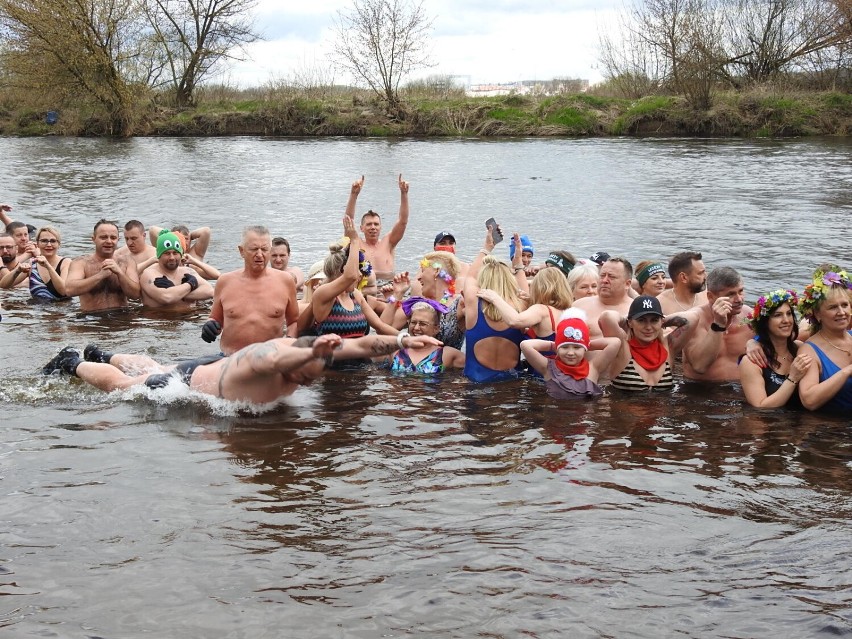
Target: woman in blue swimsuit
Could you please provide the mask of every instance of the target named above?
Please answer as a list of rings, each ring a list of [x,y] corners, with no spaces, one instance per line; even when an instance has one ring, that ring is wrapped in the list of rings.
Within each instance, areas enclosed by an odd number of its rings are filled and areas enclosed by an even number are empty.
[[[807,409],[852,414],[852,331],[848,330],[852,311],[852,282],[845,271],[823,273],[819,271],[812,284],[807,286],[800,299],[799,309],[811,324],[811,337],[799,350],[812,356],[816,363],[806,373],[799,385],[799,393],[803,404]]]
[[[465,282],[463,294],[465,309],[466,339],[466,352],[465,375],[474,382],[490,382],[516,378],[520,371],[520,343],[528,337],[523,331],[510,327],[494,305],[478,297],[479,289],[491,289],[518,312],[523,308],[518,290],[528,292],[527,280],[523,268],[514,274],[509,267],[490,254],[494,245],[489,231],[483,248],[471,265]]]

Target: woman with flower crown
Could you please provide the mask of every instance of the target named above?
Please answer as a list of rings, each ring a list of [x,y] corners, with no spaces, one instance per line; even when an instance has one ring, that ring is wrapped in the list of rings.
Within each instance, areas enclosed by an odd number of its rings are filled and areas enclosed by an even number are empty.
[[[799,309],[811,324],[811,337],[800,349],[814,358],[815,365],[808,370],[799,385],[799,392],[803,405],[810,410],[820,410],[850,414],[852,410],[852,332],[849,327],[852,310],[852,283],[846,271],[817,272],[813,282],[806,287],[799,302]]]
[[[343,338],[359,337],[367,334],[371,326],[380,334],[396,335],[399,331],[381,321],[366,301],[358,287],[365,285],[372,268],[360,248],[360,240],[351,218],[344,217],[344,228],[345,236],[341,242],[329,246],[329,254],[325,259],[323,269],[327,280],[315,289],[309,307],[302,312],[299,319],[299,334],[310,334],[321,335],[333,333]]]
[[[798,303],[796,291],[779,289],[759,298],[746,322],[758,337],[759,346],[767,365],[763,367],[746,357],[742,359],[739,366],[741,383],[746,400],[752,406],[763,408],[776,408],[781,407],[802,408],[797,386],[812,365],[813,359],[809,354],[799,351],[798,335],[799,331],[795,309]]]
[[[411,283],[407,272],[397,274],[394,278],[392,295],[386,299],[387,303],[381,317],[383,321],[399,329],[403,327],[409,319],[411,306],[419,301],[427,301],[436,302],[439,306],[440,322],[436,338],[447,346],[460,350],[464,341],[464,316],[460,306],[461,298],[456,289],[456,284],[462,268],[460,261],[451,253],[439,251],[426,253],[420,264],[420,272],[417,277],[421,291],[420,296],[413,296],[403,301],[402,298]]]

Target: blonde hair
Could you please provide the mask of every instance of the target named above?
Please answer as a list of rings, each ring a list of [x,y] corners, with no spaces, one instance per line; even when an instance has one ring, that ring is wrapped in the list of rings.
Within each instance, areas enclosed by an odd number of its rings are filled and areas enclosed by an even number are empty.
[[[568,286],[568,280],[558,268],[547,268],[539,271],[534,277],[530,285],[530,303],[548,305],[563,311],[573,305],[573,295]]]
[[[423,259],[427,260],[430,264],[433,262],[439,262],[447,273],[454,279],[457,279],[461,271],[461,262],[451,253],[444,251],[433,251],[425,254]]]
[[[328,280],[332,280],[340,276],[344,269],[348,258],[348,252],[342,244],[337,243],[329,245],[329,254],[325,259],[323,265],[323,270]]]
[[[58,241],[61,245],[61,235],[59,231],[55,228],[50,226],[45,226],[40,228],[39,228],[36,234],[36,242],[40,237],[43,232],[51,233]]]
[[[573,296],[575,289],[584,278],[591,277],[598,281],[599,277],[599,271],[597,265],[586,263],[581,264],[577,264],[566,277],[567,284]]]
[[[519,296],[517,282],[509,266],[491,255],[487,255],[483,259],[481,268],[477,278],[477,282],[480,288],[486,288],[492,290],[517,310],[521,310],[524,306]],[[488,319],[499,322],[504,321],[499,311],[491,304],[485,300],[481,300],[483,313]]]

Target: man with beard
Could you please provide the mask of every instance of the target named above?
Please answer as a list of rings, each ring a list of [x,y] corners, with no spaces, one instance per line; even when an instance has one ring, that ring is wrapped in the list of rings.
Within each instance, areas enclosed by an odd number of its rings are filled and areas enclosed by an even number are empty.
[[[681,252],[672,257],[668,266],[668,272],[673,284],[673,288],[664,290],[657,298],[660,302],[663,312],[667,315],[686,311],[707,303],[707,295],[705,291],[706,269],[702,260],[702,254],[698,252]]]
[[[287,330],[287,335],[295,337],[299,309],[296,299],[294,278],[287,273],[268,268],[271,254],[271,240],[268,228],[261,226],[252,226],[244,229],[239,250],[244,262],[243,269],[224,274],[219,279],[215,289],[210,317],[202,329],[202,340],[213,343],[221,332],[220,350],[223,354],[229,355],[251,344],[281,337]]]
[[[0,233],[0,260],[2,260],[2,264],[0,264],[0,274],[4,270],[10,270],[15,268],[17,250],[14,238],[9,233]]]
[[[181,240],[174,232],[162,231],[158,238],[156,253],[157,262],[145,270],[140,277],[142,300],[144,306],[174,310],[190,310],[194,302],[212,298],[214,291],[210,283],[203,279],[199,279],[191,269],[182,265],[183,247]]]
[[[684,376],[689,379],[705,381],[730,381],[739,379],[738,360],[745,353],[748,340],[754,337],[753,331],[744,321],[752,310],[744,304],[744,287],[742,279],[737,271],[729,267],[717,267],[708,274],[706,281],[708,303],[682,314],[695,323],[695,332],[683,348],[683,364]]]
[[[586,322],[589,328],[591,340],[603,337],[598,321],[603,311],[608,310],[616,311],[621,316],[627,316],[632,300],[629,294],[632,283],[633,272],[632,265],[625,258],[617,257],[611,257],[604,262],[600,268],[598,287],[598,295],[583,298],[576,300],[572,307],[582,309],[587,315]]]
[[[383,286],[392,282],[395,270],[395,247],[402,240],[407,226],[409,215],[409,205],[408,200],[409,184],[403,180],[401,173],[398,178],[398,184],[400,192],[400,205],[398,219],[389,233],[381,238],[381,219],[379,214],[370,210],[362,216],[360,229],[364,236],[363,249],[368,260],[372,264],[377,282],[377,287],[380,291]],[[353,183],[345,214],[354,221],[357,198],[364,184],[364,176],[359,180]]]
[[[128,258],[115,258],[115,252],[119,240],[118,225],[114,222],[101,219],[95,225],[92,239],[95,245],[95,253],[75,259],[70,268],[66,281],[66,295],[71,296],[79,296],[81,312],[96,311],[120,308],[128,306],[128,299],[140,299],[140,287],[135,262]]]

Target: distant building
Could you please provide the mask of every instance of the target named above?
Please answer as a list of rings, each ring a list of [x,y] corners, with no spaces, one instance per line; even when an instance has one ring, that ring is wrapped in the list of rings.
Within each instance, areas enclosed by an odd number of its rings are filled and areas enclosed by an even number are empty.
[[[466,90],[467,96],[477,96],[488,97],[514,94],[517,95],[536,95],[547,96],[551,95],[583,93],[589,90],[590,83],[587,79],[555,78],[549,81],[529,80],[507,83],[468,85]]]

